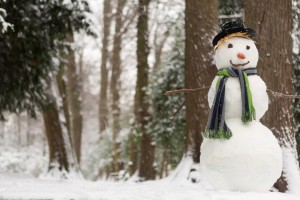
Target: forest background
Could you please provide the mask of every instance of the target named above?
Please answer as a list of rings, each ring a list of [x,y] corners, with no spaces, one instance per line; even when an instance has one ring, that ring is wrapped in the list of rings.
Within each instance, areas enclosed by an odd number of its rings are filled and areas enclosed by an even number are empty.
[[[281,0],[277,1],[209,0],[186,1],[180,0],[82,0],[78,1],[58,0],[42,1],[44,0],[20,1],[7,0],[0,2],[0,93],[0,172],[23,174],[37,177],[46,176],[70,179],[79,177],[91,180],[106,180],[117,181],[132,180],[141,181],[159,179],[169,176],[172,172],[194,182],[199,182],[198,166],[200,159],[200,147],[208,116],[207,91],[203,90],[193,94],[179,113],[174,117],[174,113],[186,96],[180,94],[165,96],[165,91],[186,88],[204,88],[210,86],[216,71],[213,61],[213,49],[211,41],[222,23],[234,20],[243,20],[247,26],[257,31],[256,41],[260,54],[258,72],[271,90],[286,94],[300,94],[300,53],[299,49],[300,31],[299,21],[300,11],[300,0]],[[270,94],[270,103],[268,113],[262,120],[274,133],[284,151],[284,157],[293,157],[298,170],[300,143],[300,100]],[[285,166],[283,176],[275,185],[278,190],[284,192],[288,189],[290,167]]]

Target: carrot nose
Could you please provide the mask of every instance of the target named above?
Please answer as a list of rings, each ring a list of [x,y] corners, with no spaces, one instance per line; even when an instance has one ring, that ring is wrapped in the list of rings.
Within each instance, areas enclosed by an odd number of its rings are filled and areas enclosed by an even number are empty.
[[[237,56],[239,59],[245,59],[247,57],[242,53],[238,53]]]

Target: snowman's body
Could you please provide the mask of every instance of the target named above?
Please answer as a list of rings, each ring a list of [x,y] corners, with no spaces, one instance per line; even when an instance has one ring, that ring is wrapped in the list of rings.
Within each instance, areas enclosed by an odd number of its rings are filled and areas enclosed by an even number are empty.
[[[257,75],[248,76],[254,106],[256,111],[256,120],[246,123],[241,122],[242,110],[242,104],[240,83],[237,77],[228,77],[225,87],[225,121],[232,133],[232,137],[228,140],[220,139],[209,139],[205,138],[201,146],[201,151],[200,170],[214,189],[221,189],[237,191],[258,191],[256,192],[268,191],[280,176],[282,169],[282,153],[277,141],[269,129],[258,121],[264,115],[268,108],[268,98],[264,81]],[[255,45],[253,41],[248,39],[235,37],[229,40],[216,50],[216,64],[219,69],[228,67],[232,67],[232,63],[241,68],[255,67],[258,59],[258,53]],[[209,106],[212,107],[216,92],[216,84],[218,77],[216,77],[213,82],[209,91],[208,96]],[[233,47],[228,50],[227,45],[233,43]],[[243,54],[242,59],[236,57],[237,54]],[[247,60],[248,64],[242,66]],[[245,48],[250,45],[250,49]]]
[[[240,86],[238,78],[229,77],[226,83],[225,88],[225,119],[236,118],[241,118],[242,112],[242,103]],[[256,119],[259,120],[264,115],[268,108],[268,96],[266,90],[266,86],[263,80],[257,75],[248,76],[249,80],[253,102],[256,112]],[[211,107],[213,103],[216,92],[216,83],[219,77],[215,77],[213,81],[209,91],[208,96],[209,107]]]

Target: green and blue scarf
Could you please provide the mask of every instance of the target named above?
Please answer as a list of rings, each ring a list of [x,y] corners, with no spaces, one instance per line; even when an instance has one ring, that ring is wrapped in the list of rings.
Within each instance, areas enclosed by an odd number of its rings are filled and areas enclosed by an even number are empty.
[[[240,88],[241,88],[242,106],[242,115],[241,120],[245,123],[250,122],[255,119],[255,109],[253,105],[252,97],[248,77],[250,75],[256,75],[257,73],[256,68],[239,69],[235,68],[225,68],[227,69],[222,69],[217,72],[219,77],[217,81],[216,88],[216,93],[213,104],[210,111],[208,122],[204,135],[206,138],[219,139],[229,139],[232,135],[231,131],[226,124],[225,119],[225,87],[228,77],[235,77],[239,78]]]

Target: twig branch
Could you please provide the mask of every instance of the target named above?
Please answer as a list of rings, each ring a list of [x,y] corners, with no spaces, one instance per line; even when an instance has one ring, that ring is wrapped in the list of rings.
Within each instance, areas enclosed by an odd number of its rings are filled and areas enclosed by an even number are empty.
[[[206,87],[200,88],[191,89],[187,89],[173,90],[165,92],[164,96],[165,95],[168,96],[173,94],[184,93],[191,93],[201,91],[208,90],[209,88],[207,85]],[[291,95],[278,92],[276,92],[270,89],[267,89],[267,93],[268,91],[270,95],[271,94],[274,97],[281,98],[296,99],[300,99],[300,95]]]
[[[190,98],[194,93],[201,91],[208,90],[209,88],[210,87],[206,87],[202,88],[190,89],[186,89],[176,90],[168,91],[163,95],[170,95],[174,94],[183,93],[187,94],[187,97],[185,99],[176,110],[173,114],[171,118],[170,118],[171,120],[174,119],[179,112],[185,104]]]
[[[165,95],[168,96],[170,95],[177,94],[181,93],[188,94],[188,95],[185,99],[176,110],[173,114],[171,118],[172,119],[176,118],[175,117],[179,112],[185,104],[190,98],[192,95],[193,94],[197,92],[208,90],[209,88],[208,86],[204,86],[206,87],[191,89],[187,89],[173,90],[165,92],[164,96]],[[267,93],[268,91],[273,97],[278,98],[296,99],[300,99],[300,95],[290,95],[277,92],[273,91],[269,89],[267,89]]]
[[[185,99],[176,110],[173,114],[170,119],[173,120],[175,117],[179,112],[188,100],[192,95],[193,94],[197,91],[193,91],[195,92],[188,93],[188,95]]]
[[[201,91],[208,90],[209,88],[207,85],[206,87],[200,88],[191,89],[187,89],[173,90],[165,92],[164,96],[165,95],[168,96],[173,94],[184,93],[189,93]]]
[[[300,99],[300,96],[298,95],[293,95],[285,94],[273,91],[269,89],[267,89],[267,93],[268,92],[274,97],[281,98],[296,99]]]
[[[134,9],[133,14],[131,16],[127,16],[127,17],[123,22],[123,24],[120,33],[118,33],[118,36],[120,36],[124,34],[128,31],[128,29],[133,22],[138,13],[137,9],[138,8]]]

